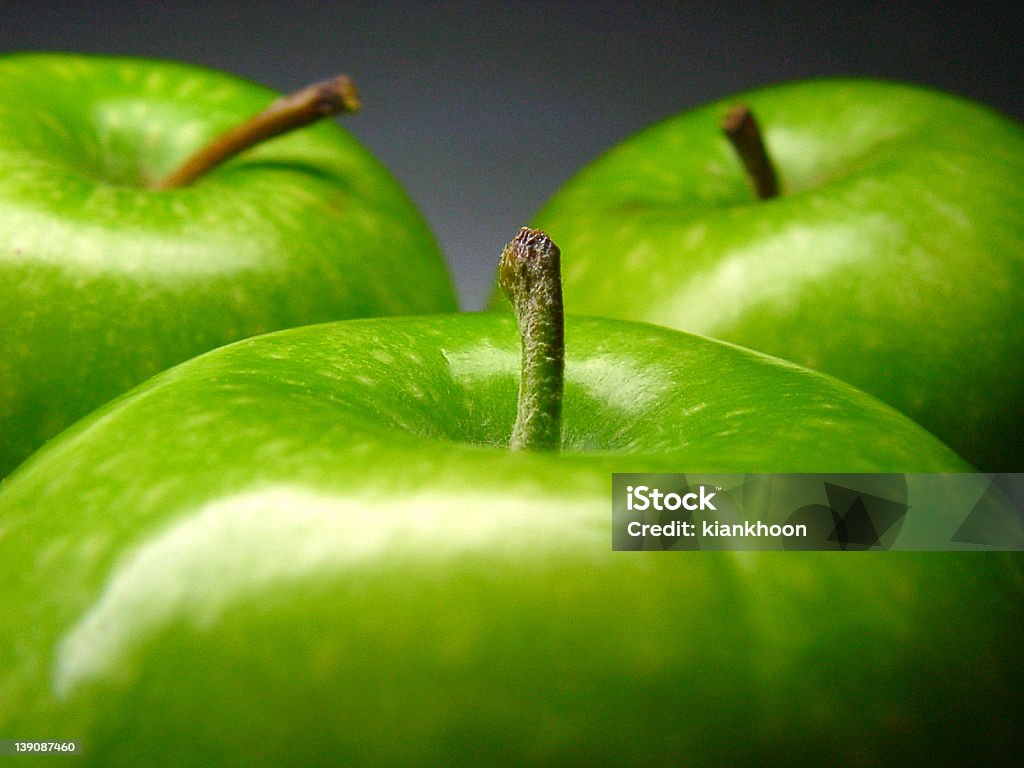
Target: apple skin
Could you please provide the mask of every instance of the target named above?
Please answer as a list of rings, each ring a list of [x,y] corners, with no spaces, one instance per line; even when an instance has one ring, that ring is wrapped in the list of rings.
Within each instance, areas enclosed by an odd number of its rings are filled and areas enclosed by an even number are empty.
[[[534,222],[562,247],[566,311],[652,322],[738,343],[833,375],[881,398],[920,423],[984,471],[1024,471],[1024,191],[1024,128],[1011,120],[956,97],[901,84],[854,80],[819,80],[772,87],[740,95],[666,120],[633,136],[585,168],[543,207]],[[718,124],[728,107],[748,103],[757,118],[781,180],[783,195],[760,202]],[[505,304],[496,292],[492,307]]]
[[[142,187],[168,173],[215,136],[265,108],[276,97],[272,90],[225,74],[174,62],[55,54],[17,54],[0,58],[0,343],[0,477],[61,429],[154,373],[224,343],[271,330],[348,317],[455,311],[457,303],[445,262],[424,220],[387,170],[351,136],[329,120],[257,146],[182,190],[152,191]]]
[[[996,764],[1019,746],[1023,560],[1003,553],[643,553],[611,552],[611,471],[959,471],[969,469],[949,449],[894,410],[836,380],[739,348],[660,328],[601,319],[569,318],[563,453],[509,452],[520,355],[516,328],[508,316],[474,315],[359,320],[279,332],[226,346],[161,374],[79,423],[34,456],[0,486],[0,601],[9,619],[0,626],[0,734],[82,739],[82,765],[696,765],[875,765],[899,755],[909,765],[940,765],[967,754]]]

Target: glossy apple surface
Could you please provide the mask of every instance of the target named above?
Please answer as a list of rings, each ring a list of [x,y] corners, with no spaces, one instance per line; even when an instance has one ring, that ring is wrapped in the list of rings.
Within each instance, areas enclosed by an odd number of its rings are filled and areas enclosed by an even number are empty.
[[[347,317],[453,311],[457,304],[444,261],[424,221],[387,170],[346,132],[329,120],[257,146],[185,188],[162,191],[145,189],[219,134],[265,108],[276,96],[268,89],[227,75],[179,63],[66,55],[22,54],[0,57],[0,477],[45,440],[101,404],[158,371],[221,344],[269,330]]]
[[[943,445],[890,408],[837,381],[752,352],[655,327],[604,320],[569,319],[562,453],[506,451],[515,413],[520,341],[510,316],[466,315],[353,321],[276,333],[227,346],[163,373],[70,429],[7,479],[0,494],[0,734],[82,739],[82,765],[809,765],[940,764],[965,753],[994,763],[1011,752],[1018,734],[1022,560],[993,553],[627,553],[610,551],[612,471],[960,471],[967,467]]]
[[[775,87],[744,94],[667,120],[632,137],[584,169],[548,202],[534,221],[562,246],[566,311],[652,322],[728,340],[825,371],[877,396],[911,416],[984,471],[1024,470],[1024,206],[1024,129],[981,106],[947,95],[893,83],[825,80]],[[729,106],[747,102],[758,119],[781,180],[782,196],[760,202],[718,124]]]

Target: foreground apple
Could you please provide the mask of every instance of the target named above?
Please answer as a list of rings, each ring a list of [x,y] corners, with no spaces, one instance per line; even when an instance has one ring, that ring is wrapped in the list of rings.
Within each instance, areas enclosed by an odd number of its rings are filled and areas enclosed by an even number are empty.
[[[756,353],[661,328],[601,319],[569,320],[560,451],[511,451],[520,351],[513,318],[485,314],[348,321],[275,333],[227,346],[165,372],[72,428],[28,461],[0,490],[0,734],[7,738],[81,739],[84,765],[812,765],[939,764],[966,756],[995,763],[1013,753],[1020,731],[1021,560],[988,553],[859,556],[822,553],[613,553],[609,537],[612,471],[960,471],[968,468],[948,449],[903,416],[845,384]]]
[[[65,425],[157,371],[226,342],[273,329],[348,317],[455,310],[456,302],[444,262],[425,223],[388,172],[342,129],[328,122],[268,141],[181,188],[152,189],[207,142],[271,104],[273,92],[227,75],[177,63],[64,55],[18,54],[0,60],[0,477]]]
[[[626,141],[582,171],[546,204],[535,220],[565,249],[565,303],[569,312],[648,321],[729,340],[830,373],[880,397],[918,421],[983,470],[1024,470],[1024,183],[1024,130],[1014,122],[961,99],[908,86],[864,81],[814,81],[751,92],[663,122]],[[758,201],[734,150],[723,136],[719,121],[737,101],[748,104],[758,120],[781,184],[781,196]]]

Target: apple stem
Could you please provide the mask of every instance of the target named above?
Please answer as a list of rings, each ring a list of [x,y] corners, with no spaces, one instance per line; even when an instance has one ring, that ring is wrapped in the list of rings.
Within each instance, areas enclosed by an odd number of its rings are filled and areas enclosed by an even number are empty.
[[[755,189],[759,199],[764,200],[776,197],[780,194],[778,179],[774,166],[767,152],[759,126],[748,106],[740,103],[728,111],[721,122],[721,127],[743,164],[749,178]]]
[[[232,157],[264,141],[305,126],[330,115],[357,112],[361,106],[358,94],[349,76],[341,75],[331,80],[315,83],[276,100],[266,109],[217,137],[171,173],[153,185],[153,189],[164,190],[186,186]]]
[[[517,415],[509,445],[512,450],[558,450],[561,443],[561,417],[564,377],[564,319],[560,267],[560,250],[543,231],[523,227],[503,251],[498,272],[499,284],[513,305],[522,341],[522,363]]]

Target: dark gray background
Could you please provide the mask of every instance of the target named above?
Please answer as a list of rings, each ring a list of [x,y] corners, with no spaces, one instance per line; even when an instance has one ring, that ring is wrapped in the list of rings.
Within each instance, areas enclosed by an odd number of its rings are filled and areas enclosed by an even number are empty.
[[[774,2],[381,2],[367,3],[261,2],[55,2],[4,2],[0,9],[0,50],[66,50],[176,58],[219,68],[286,91],[344,70],[357,79],[365,112],[343,122],[394,171],[427,216],[445,251],[466,309],[478,309],[486,301],[499,249],[557,187],[595,155],[649,123],[733,92],[778,81],[825,75],[871,76],[927,84],[979,100],[1024,120],[1024,3]]]

